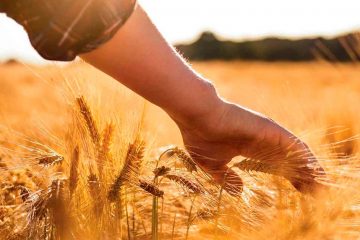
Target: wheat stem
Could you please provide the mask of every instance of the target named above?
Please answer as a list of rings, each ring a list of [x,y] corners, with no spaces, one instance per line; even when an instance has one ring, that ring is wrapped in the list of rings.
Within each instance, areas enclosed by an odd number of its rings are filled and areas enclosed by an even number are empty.
[[[196,197],[196,194],[192,200],[191,205],[189,212],[188,217],[187,227],[185,240],[189,239],[188,238],[189,232],[191,226],[192,220],[191,221],[192,212],[194,205]]]
[[[173,221],[172,228],[171,240],[173,240],[174,239],[175,229],[176,220],[177,214],[175,213]]]

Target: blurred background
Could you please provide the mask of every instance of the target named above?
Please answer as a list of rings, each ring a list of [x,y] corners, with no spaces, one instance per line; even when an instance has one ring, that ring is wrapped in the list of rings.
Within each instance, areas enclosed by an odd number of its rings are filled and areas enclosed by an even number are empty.
[[[360,29],[360,19],[359,12],[360,2],[356,0],[304,0],[300,1],[274,0],[270,1],[262,0],[243,1],[235,0],[224,0],[220,1],[210,0],[140,0],[140,2],[147,11],[165,37],[172,43],[178,46],[179,50],[189,59],[205,60],[210,59],[242,59],[274,61],[279,60],[289,60],[293,61],[312,60],[318,51],[329,60],[347,61],[350,57],[346,50],[347,47],[355,48],[354,35],[347,35]],[[15,59],[32,63],[45,63],[31,47],[26,35],[22,28],[4,15],[0,15],[0,61],[6,61],[10,59]],[[326,48],[336,55],[336,60],[326,54]]]

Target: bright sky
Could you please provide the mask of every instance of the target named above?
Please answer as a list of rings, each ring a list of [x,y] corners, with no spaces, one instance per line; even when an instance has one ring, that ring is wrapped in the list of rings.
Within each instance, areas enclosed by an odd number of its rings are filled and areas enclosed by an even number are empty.
[[[240,39],[257,38],[265,36],[275,36],[296,37],[320,35],[331,36],[341,33],[360,29],[360,0],[235,0],[139,0],[166,38],[173,43],[192,40],[205,30],[210,30],[225,38]],[[31,47],[26,35],[20,26],[0,14],[0,60],[14,57],[37,62],[40,58]]]

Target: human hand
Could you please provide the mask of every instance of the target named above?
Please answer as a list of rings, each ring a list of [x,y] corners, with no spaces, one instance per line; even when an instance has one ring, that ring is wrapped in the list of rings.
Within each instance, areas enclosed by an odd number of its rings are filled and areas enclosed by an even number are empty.
[[[227,103],[218,97],[214,85],[195,71],[174,51],[157,30],[140,6],[132,16],[129,21],[113,39],[102,47],[84,56],[85,60],[117,80],[154,104],[162,108],[177,124],[181,131],[185,145],[193,158],[200,166],[211,174],[218,183],[222,184],[226,174],[225,188],[230,191],[238,192],[242,190],[242,180],[227,165],[234,157],[239,155],[269,163],[275,167],[277,172],[288,178],[296,188],[304,192],[314,190],[317,186],[315,177],[324,171],[318,166],[314,156],[306,145],[291,133],[266,117],[236,105]]]
[[[216,180],[220,184],[225,183],[225,189],[230,193],[235,194],[242,191],[243,184],[241,178],[231,169],[227,165],[233,158],[239,155],[266,163],[274,168],[276,173],[285,177],[291,182],[296,189],[302,192],[314,192],[320,185],[316,180],[317,177],[324,175],[324,171],[320,166],[308,146],[290,132],[270,119],[260,114],[233,104],[228,103],[221,100],[219,106],[214,108],[211,114],[196,121],[192,120],[190,125],[179,124],[185,145],[194,160]]]

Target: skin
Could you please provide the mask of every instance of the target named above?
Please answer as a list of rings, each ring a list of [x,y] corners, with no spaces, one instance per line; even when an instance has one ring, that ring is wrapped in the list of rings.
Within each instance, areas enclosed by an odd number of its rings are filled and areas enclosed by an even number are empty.
[[[213,85],[194,71],[172,47],[167,43],[141,7],[138,7],[128,21],[111,40],[96,50],[80,56],[86,61],[104,72],[167,112],[170,117],[175,121],[181,132],[185,146],[189,151],[196,162],[211,175],[219,183],[225,183],[225,188],[231,193],[235,194],[242,191],[242,179],[226,165],[236,156],[241,155],[245,157],[269,162],[275,166],[281,165],[283,160],[290,165],[293,176],[286,176],[298,190],[305,192],[314,191],[317,186],[315,177],[324,173],[308,146],[290,132],[265,116],[232,103],[227,102],[218,95]]]

